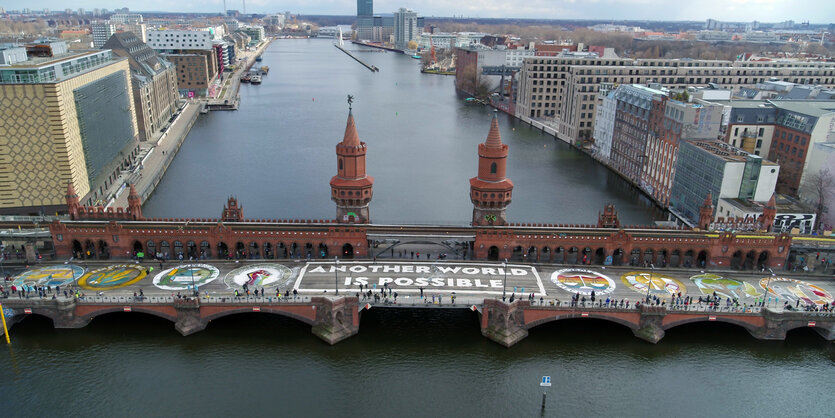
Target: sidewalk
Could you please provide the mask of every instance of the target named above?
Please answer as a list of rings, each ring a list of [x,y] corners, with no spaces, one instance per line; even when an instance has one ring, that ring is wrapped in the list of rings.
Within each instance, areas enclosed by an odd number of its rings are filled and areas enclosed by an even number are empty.
[[[140,164],[125,181],[135,181],[135,186],[143,201],[149,196],[165,171],[190,130],[193,121],[199,114],[200,105],[196,102],[189,101],[168,129],[156,143],[150,142],[141,142]],[[127,207],[128,188],[126,184],[118,197],[112,202],[111,206],[118,207]]]

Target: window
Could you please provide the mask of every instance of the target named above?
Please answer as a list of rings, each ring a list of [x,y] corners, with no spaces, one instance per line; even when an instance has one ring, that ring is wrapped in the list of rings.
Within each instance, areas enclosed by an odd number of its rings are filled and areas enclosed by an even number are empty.
[[[492,174],[496,174],[497,170],[497,164],[494,162],[493,162],[490,167],[490,173]]]
[[[340,159],[338,161],[338,169],[341,170],[343,169],[343,161],[344,160]]]
[[[759,137],[763,137],[764,135],[764,128],[759,128],[758,135]]]

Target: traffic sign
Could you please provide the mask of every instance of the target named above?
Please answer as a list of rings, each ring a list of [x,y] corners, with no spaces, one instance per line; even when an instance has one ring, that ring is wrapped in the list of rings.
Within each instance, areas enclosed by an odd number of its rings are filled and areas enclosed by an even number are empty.
[[[551,377],[549,376],[543,376],[540,385],[542,387],[551,387]]]

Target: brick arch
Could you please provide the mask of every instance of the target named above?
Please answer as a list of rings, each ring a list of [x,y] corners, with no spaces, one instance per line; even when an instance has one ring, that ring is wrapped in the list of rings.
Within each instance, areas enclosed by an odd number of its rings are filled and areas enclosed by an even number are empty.
[[[301,306],[296,306],[293,308],[309,308],[314,316],[314,318],[311,318],[299,313],[282,309],[276,309],[263,306],[260,309],[260,313],[272,314],[286,317],[297,320],[309,325],[313,325],[315,321],[315,310],[311,309],[311,305],[305,305]],[[203,317],[206,321],[210,321],[232,315],[247,313],[253,313],[252,306],[241,306],[243,307],[226,308],[217,312],[212,313]]]
[[[177,322],[177,317],[176,312],[173,307],[168,306],[152,307],[135,306],[131,306],[131,313],[139,313],[148,314],[166,319],[172,322]],[[122,304],[118,306],[108,306],[97,309],[93,309],[83,313],[79,313],[81,307],[76,307],[76,317],[88,323],[98,316],[110,313],[126,313]],[[96,308],[95,306],[89,305],[85,305],[92,308]]]
[[[666,331],[675,327],[692,323],[705,322],[720,322],[732,324],[746,329],[750,334],[756,338],[758,333],[760,332],[763,325],[756,325],[744,320],[738,319],[732,317],[716,315],[716,319],[713,321],[709,321],[709,314],[705,314],[707,315],[671,321],[668,323],[662,324],[662,329]],[[756,320],[763,321],[762,317],[758,317]]]
[[[554,311],[548,310],[525,310],[525,326],[527,330],[544,324],[565,319],[584,318],[599,319],[620,324],[634,331],[639,328],[639,313],[622,312],[604,313],[589,311],[587,317],[583,317],[581,311],[571,311],[563,313],[557,315],[553,315]]]

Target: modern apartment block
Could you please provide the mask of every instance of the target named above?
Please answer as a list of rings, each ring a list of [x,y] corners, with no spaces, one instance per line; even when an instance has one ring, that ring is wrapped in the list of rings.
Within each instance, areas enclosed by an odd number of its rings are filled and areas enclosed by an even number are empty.
[[[35,57],[0,68],[0,162],[0,212],[25,215],[66,211],[65,193],[68,183],[72,183],[85,204],[93,204],[108,197],[105,190],[118,179],[120,171],[129,167],[138,152],[138,135],[128,60],[114,56],[111,50],[96,50],[79,53],[70,52],[44,57]]]
[[[101,48],[110,38],[116,31],[115,27],[112,23],[108,21],[102,22],[95,22],[91,24],[92,36],[93,40],[93,44],[95,48]]]
[[[195,30],[149,30],[147,34],[148,38],[147,43],[153,49],[159,51],[186,50],[211,50],[213,35],[209,31]]]
[[[678,59],[639,59],[591,57],[538,56],[525,59],[520,73],[519,90],[516,106],[516,115],[538,120],[555,129],[559,138],[568,142],[589,141],[593,140],[595,109],[606,95],[599,95],[614,85],[657,83],[667,88],[676,89],[712,84],[718,87],[736,89],[745,86],[751,86],[774,78],[801,84],[835,85],[835,62],[768,61],[737,61]]]
[[[162,58],[136,35],[131,32],[114,34],[104,47],[111,50],[119,57],[127,58],[131,71],[133,95],[140,141],[153,141],[177,110],[179,97],[178,91],[176,67]]]
[[[418,26],[418,14],[410,9],[400,8],[398,11],[394,12],[394,42],[395,48],[403,50],[407,49],[410,41],[418,39],[423,28]]]

